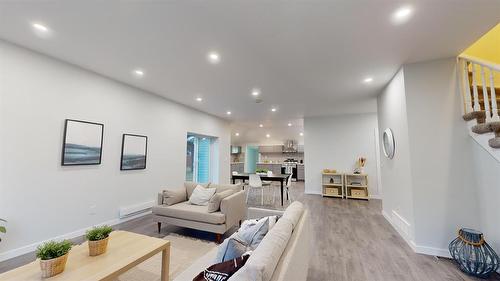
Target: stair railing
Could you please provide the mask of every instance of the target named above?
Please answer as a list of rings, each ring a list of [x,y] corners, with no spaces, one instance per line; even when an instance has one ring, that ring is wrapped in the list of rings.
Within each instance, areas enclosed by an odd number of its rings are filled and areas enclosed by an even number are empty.
[[[486,122],[495,122],[500,121],[500,118],[498,112],[498,105],[495,90],[495,74],[500,76],[500,65],[488,62],[481,59],[470,56],[460,55],[458,59],[459,74],[461,78],[461,85],[464,104],[464,110],[466,114],[469,113],[484,110],[486,118]],[[482,94],[483,96],[482,107],[479,98],[478,87],[482,86]],[[482,85],[478,85],[477,69],[478,69]],[[490,90],[488,94],[488,83]],[[472,86],[472,94],[471,91],[471,84]],[[491,101],[491,108],[490,105],[490,99]]]

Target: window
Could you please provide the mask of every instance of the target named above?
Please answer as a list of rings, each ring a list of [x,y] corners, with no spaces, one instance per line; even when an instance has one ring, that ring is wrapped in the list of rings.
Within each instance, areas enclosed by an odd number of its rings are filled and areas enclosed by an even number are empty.
[[[211,137],[201,136],[193,134],[188,134],[187,137],[186,169],[186,181],[192,181],[202,183],[207,183],[213,181],[213,177],[212,177],[214,165],[213,166],[214,160],[212,156],[214,153],[214,144],[216,139]]]

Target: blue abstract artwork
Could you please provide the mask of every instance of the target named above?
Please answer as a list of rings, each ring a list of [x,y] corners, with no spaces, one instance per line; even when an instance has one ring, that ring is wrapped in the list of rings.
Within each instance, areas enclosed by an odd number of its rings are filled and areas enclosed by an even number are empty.
[[[81,165],[97,165],[101,164],[103,133],[104,124],[102,124],[84,121],[66,119],[65,123],[63,147],[62,164],[64,166]]]

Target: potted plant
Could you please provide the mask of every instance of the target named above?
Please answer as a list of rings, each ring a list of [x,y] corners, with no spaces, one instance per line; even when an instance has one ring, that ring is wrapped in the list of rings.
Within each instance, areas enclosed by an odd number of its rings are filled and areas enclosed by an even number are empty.
[[[104,225],[105,226],[95,227],[87,231],[86,236],[88,241],[89,251],[89,256],[96,256],[105,253],[108,245],[109,235],[113,230],[110,226]]]
[[[256,169],[256,171],[255,171],[257,175],[266,176],[268,171],[268,169]]]
[[[0,233],[6,233],[6,227],[4,226],[0,226]],[[0,218],[0,222],[6,222],[6,220]],[[0,242],[2,241],[0,237]]]
[[[42,277],[46,278],[54,276],[64,271],[68,256],[68,254],[72,246],[71,241],[65,240],[60,242],[52,241],[46,242],[38,246],[36,253],[36,257],[40,259],[40,265],[42,273]]]

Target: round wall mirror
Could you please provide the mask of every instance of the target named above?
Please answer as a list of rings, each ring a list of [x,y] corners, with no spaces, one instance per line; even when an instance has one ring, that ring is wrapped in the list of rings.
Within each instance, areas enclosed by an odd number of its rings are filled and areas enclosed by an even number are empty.
[[[384,131],[383,136],[383,150],[386,157],[390,159],[393,159],[395,152],[395,142],[393,134],[391,129],[389,128],[388,128]]]

